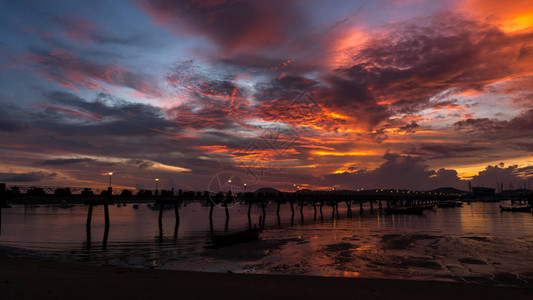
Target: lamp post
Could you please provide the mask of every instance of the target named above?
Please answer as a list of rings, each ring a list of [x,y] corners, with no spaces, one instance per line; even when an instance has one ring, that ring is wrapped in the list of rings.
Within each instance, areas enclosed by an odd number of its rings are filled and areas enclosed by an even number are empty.
[[[113,172],[108,172],[109,178],[109,187],[113,186],[112,185],[112,178]]]
[[[158,183],[159,179],[157,178],[156,177],[155,182],[156,186],[155,195],[158,195],[159,194],[158,189]]]
[[[244,192],[246,195],[247,184],[246,183],[242,184],[244,185]]]
[[[230,178],[228,181],[229,191],[231,195],[231,182],[232,182]]]

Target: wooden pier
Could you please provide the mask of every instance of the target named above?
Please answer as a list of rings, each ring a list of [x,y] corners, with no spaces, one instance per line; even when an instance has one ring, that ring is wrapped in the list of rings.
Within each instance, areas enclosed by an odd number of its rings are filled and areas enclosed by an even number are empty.
[[[313,220],[324,220],[324,206],[331,207],[331,218],[340,218],[339,205],[346,208],[346,217],[352,217],[352,205],[359,205],[359,214],[364,214],[363,204],[368,204],[371,213],[376,209],[381,211],[384,207],[389,208],[428,207],[441,201],[458,200],[462,196],[458,194],[437,193],[403,190],[370,190],[362,192],[350,191],[320,191],[265,193],[240,193],[232,196],[231,192],[212,195],[207,192],[179,192],[176,196],[173,192],[152,193],[145,193],[134,196],[130,193],[114,193],[112,188],[108,187],[107,191],[102,191],[99,196],[93,194],[84,189],[81,194],[75,195],[33,193],[20,195],[13,197],[16,203],[36,203],[42,201],[46,203],[56,202],[83,203],[88,206],[86,224],[87,244],[90,248],[92,215],[96,205],[102,205],[104,209],[105,221],[104,241],[103,245],[105,250],[111,219],[108,206],[113,204],[114,200],[118,203],[128,202],[133,203],[149,203],[153,208],[158,206],[159,212],[158,216],[159,238],[163,238],[163,216],[166,207],[173,207],[175,217],[174,238],[177,238],[180,221],[179,207],[188,202],[197,202],[204,203],[203,206],[209,206],[209,212],[208,216],[211,232],[214,232],[213,215],[215,205],[224,209],[225,219],[224,230],[228,230],[230,215],[229,206],[236,201],[247,205],[248,226],[252,228],[252,205],[260,206],[261,212],[261,219],[258,225],[263,229],[266,221],[268,205],[275,205],[278,226],[281,224],[280,212],[285,207],[290,210],[290,225],[294,223],[297,208],[301,224],[304,224],[304,206],[313,206]],[[5,197],[1,197],[0,204],[6,205]],[[0,231],[1,229],[1,205],[0,206]]]

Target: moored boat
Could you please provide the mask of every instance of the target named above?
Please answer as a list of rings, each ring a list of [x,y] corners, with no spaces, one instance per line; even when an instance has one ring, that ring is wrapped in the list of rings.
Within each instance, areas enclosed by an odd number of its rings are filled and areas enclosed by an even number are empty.
[[[516,212],[532,212],[532,206],[526,205],[528,206],[514,206],[508,207],[500,206],[501,211]]]
[[[436,205],[440,208],[448,208],[452,207],[452,208],[456,207],[460,207],[464,204],[462,202],[454,201],[444,201],[439,203]]]

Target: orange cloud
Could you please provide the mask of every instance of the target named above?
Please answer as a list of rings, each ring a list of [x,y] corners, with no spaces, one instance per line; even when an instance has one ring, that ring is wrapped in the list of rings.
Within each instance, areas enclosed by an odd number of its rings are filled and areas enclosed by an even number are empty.
[[[506,32],[513,32],[529,28],[533,26],[533,1],[527,0],[515,0],[511,1],[491,0],[467,0],[461,5],[461,9],[470,15],[474,15],[492,23],[496,25]]]
[[[326,156],[367,156],[374,155],[376,154],[370,151],[356,151],[344,152],[324,151],[312,151],[311,153],[315,155]]]

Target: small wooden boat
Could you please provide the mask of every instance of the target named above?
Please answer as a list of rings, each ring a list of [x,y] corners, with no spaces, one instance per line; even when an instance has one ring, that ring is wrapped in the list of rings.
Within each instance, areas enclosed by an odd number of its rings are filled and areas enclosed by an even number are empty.
[[[464,204],[462,202],[452,201],[444,201],[439,203],[436,205],[440,208],[451,208],[460,207]]]
[[[251,241],[256,239],[259,237],[260,229],[258,228],[251,228],[246,230],[228,234],[222,235],[212,235],[212,241],[214,246],[224,246],[236,244]]]
[[[506,207],[500,206],[501,211],[514,212],[532,212],[532,206],[526,205],[528,206],[516,206]]]
[[[406,214],[419,215],[423,215],[424,209],[425,208],[419,207],[397,207],[393,208],[385,208],[385,212],[388,214]]]

